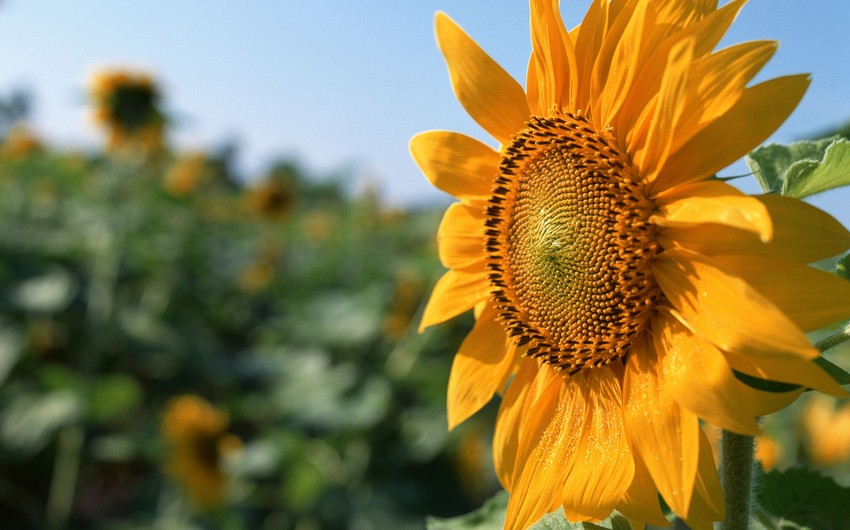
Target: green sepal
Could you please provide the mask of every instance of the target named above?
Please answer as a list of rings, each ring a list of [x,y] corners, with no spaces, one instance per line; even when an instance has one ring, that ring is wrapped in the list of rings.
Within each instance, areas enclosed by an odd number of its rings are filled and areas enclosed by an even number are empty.
[[[834,379],[841,385],[846,385],[850,384],[850,374],[842,368],[826,359],[825,357],[820,356],[813,361],[823,369]]]
[[[798,198],[802,198],[842,186],[850,185],[850,141],[836,136],[824,139],[800,141],[788,145],[770,144],[756,149],[746,157],[746,162],[765,191]]]
[[[746,374],[733,369],[733,373],[738,380],[755,389],[767,392],[783,393],[792,391],[801,387],[799,385],[763,379]],[[812,361],[824,370],[837,382],[841,385],[846,385],[850,384],[850,373],[821,356]]]

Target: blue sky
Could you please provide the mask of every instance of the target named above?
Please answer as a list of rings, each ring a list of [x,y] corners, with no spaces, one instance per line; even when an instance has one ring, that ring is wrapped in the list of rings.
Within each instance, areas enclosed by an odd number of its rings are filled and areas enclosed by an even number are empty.
[[[99,136],[85,116],[85,85],[92,71],[103,66],[133,66],[151,71],[164,87],[169,108],[177,118],[174,140],[183,148],[210,148],[234,137],[241,143],[241,163],[247,174],[256,173],[277,155],[293,156],[320,175],[350,169],[357,186],[376,182],[389,201],[407,203],[442,199],[443,195],[429,186],[408,156],[407,142],[414,133],[430,129],[450,129],[485,138],[453,97],[444,65],[433,38],[433,14],[439,10],[447,12],[511,73],[522,80],[529,51],[527,3],[521,0],[327,0],[322,2],[255,0],[230,1],[188,0],[142,0],[57,2],[53,0],[8,0],[0,4],[0,94],[20,85],[30,88],[35,96],[34,126],[42,136],[65,145],[90,146],[99,143]],[[850,119],[850,70],[845,63],[850,44],[850,3],[827,0],[751,0],[723,43],[760,39],[780,39],[781,49],[759,78],[802,72],[813,73],[813,85],[795,114],[773,138],[778,141],[791,140]],[[816,203],[850,224],[847,189],[816,199]],[[588,0],[563,0],[563,11],[569,26],[578,22]],[[729,172],[746,172],[744,165],[736,165]]]

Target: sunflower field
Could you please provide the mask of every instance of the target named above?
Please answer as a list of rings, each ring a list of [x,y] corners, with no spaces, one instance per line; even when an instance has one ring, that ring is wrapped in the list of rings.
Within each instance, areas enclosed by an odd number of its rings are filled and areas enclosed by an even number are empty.
[[[534,530],[709,528],[725,511],[712,500],[723,444],[737,435],[755,449],[753,496],[743,525],[760,529],[850,529],[850,399],[841,387],[850,383],[850,325],[844,293],[850,292],[849,232],[825,212],[788,202],[850,185],[850,128],[788,145],[769,144],[750,152],[746,161],[765,195],[752,200],[712,175],[669,171],[665,188],[649,200],[610,127],[597,129],[582,109],[557,108],[548,118],[542,108],[571,89],[554,68],[571,61],[545,55],[571,38],[550,2],[532,1],[537,40],[541,85],[516,89],[456,23],[438,15],[438,39],[462,104],[507,147],[503,153],[444,131],[419,134],[411,144],[413,160],[431,182],[456,196],[459,203],[411,207],[388,205],[377,188],[352,189],[348,174],[314,175],[293,159],[281,158],[259,175],[239,175],[233,146],[184,152],[169,142],[170,121],[157,80],[148,74],[120,70],[100,72],[92,81],[87,98],[105,140],[99,149],[77,150],[46,144],[28,127],[26,98],[16,93],[0,102],[0,528],[16,530],[496,530],[528,527]],[[775,362],[710,345],[721,342],[699,318],[713,307],[687,303],[716,263],[747,269],[710,246],[718,241],[751,247],[780,272],[759,271],[750,282],[773,296],[759,307],[787,309],[802,346],[769,336],[763,343],[789,354]],[[621,180],[614,203],[620,239],[634,246],[600,267],[623,268],[621,306],[603,301],[609,285],[591,292],[535,291],[575,263],[541,252],[541,226],[591,240],[600,256],[617,253],[568,223],[586,213],[582,203],[552,214],[548,203],[604,187],[602,168]],[[681,472],[681,455],[665,453],[653,463],[637,456],[650,445],[634,426],[671,410],[691,419],[693,438],[677,447],[693,457],[689,483],[665,476],[666,466]],[[700,106],[704,95],[685,91],[686,81],[665,73],[664,82],[647,75],[645,91],[629,98],[634,137],[655,139],[671,132],[642,113],[672,92]],[[684,381],[708,392],[691,399],[683,384],[670,390],[651,378],[662,362],[693,343],[702,340]],[[585,311],[578,334],[625,313],[629,329],[617,329],[615,348],[573,338],[570,316]],[[824,305],[788,302],[779,276],[789,271],[808,279]],[[685,167],[696,155],[674,157],[672,139],[662,148],[635,149],[653,172],[671,159]],[[590,382],[604,378],[645,391],[638,412],[623,405],[629,393],[605,395]],[[669,70],[687,73],[697,49],[689,35],[670,47]],[[525,108],[493,111],[490,77]],[[789,113],[805,89],[805,75],[783,88],[782,112]],[[724,308],[753,307],[758,289],[740,288]],[[667,288],[682,262],[699,269],[685,288]],[[741,98],[723,108],[745,115],[755,99]],[[803,249],[792,266],[780,247],[785,241]],[[780,412],[765,414],[741,397],[756,397]],[[689,125],[699,148],[711,144],[696,131],[706,120]],[[578,395],[589,397],[574,417],[566,414]],[[780,121],[753,125],[752,141]],[[496,175],[495,184],[466,177],[477,172]],[[509,130],[512,113],[522,116],[521,131]],[[563,487],[579,474],[588,488]],[[612,195],[601,192],[589,200],[592,208]],[[584,47],[607,50],[582,34]],[[560,188],[578,173],[575,189]],[[724,361],[712,371],[708,358]]]
[[[103,152],[68,152],[43,144],[20,123],[6,132],[0,157],[0,272],[3,289],[0,340],[0,528],[194,529],[199,528],[420,528],[426,514],[450,515],[472,510],[497,489],[488,461],[488,422],[447,433],[444,394],[451,361],[450,345],[459,341],[468,322],[422,335],[415,332],[423,300],[439,269],[433,236],[440,215],[437,209],[402,210],[385,206],[371,190],[355,195],[345,190],[339,178],[307,175],[292,161],[281,161],[247,186],[235,180],[228,152],[170,152],[144,118],[138,137],[131,126],[112,131]],[[125,114],[143,116],[152,98],[132,96]]]

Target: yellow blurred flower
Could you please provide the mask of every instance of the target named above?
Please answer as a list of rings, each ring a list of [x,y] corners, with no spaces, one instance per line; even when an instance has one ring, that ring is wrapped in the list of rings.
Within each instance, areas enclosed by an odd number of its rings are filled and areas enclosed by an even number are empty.
[[[272,242],[266,241],[256,259],[245,268],[240,275],[239,282],[240,287],[246,292],[250,294],[255,294],[265,289],[272,282],[279,267],[279,262],[283,252],[282,247],[278,244]]]
[[[42,145],[39,139],[31,129],[21,124],[17,124],[11,128],[3,142],[2,151],[4,154],[14,158],[22,158],[32,153],[42,149]]]
[[[107,70],[95,73],[90,84],[90,96],[93,106],[93,119],[106,130],[108,137],[108,146],[110,150],[141,149],[146,152],[154,152],[163,148],[164,140],[165,117],[161,108],[161,95],[159,89],[151,76],[145,73],[126,70]]]
[[[811,360],[820,355],[804,332],[850,317],[850,283],[806,265],[850,248],[850,233],[829,215],[799,201],[781,196],[750,197],[713,176],[763,142],[792,112],[810,84],[807,74],[750,83],[777,48],[773,41],[748,42],[713,52],[744,3],[691,0],[593,0],[581,25],[568,31],[561,18],[558,0],[530,0],[532,51],[524,89],[445,13],[436,15],[436,35],[457,99],[500,147],[455,132],[433,131],[416,135],[409,144],[413,157],[433,185],[459,199],[447,209],[438,231],[438,254],[448,271],[436,284],[421,321],[422,330],[473,309],[477,322],[456,354],[447,388],[450,429],[480,410],[496,393],[503,393],[493,444],[497,474],[510,495],[506,524],[508,530],[523,529],[560,505],[571,522],[601,520],[615,508],[637,521],[666,525],[657,494],[693,528],[707,528],[724,517],[724,503],[710,446],[699,426],[700,418],[735,433],[759,434],[758,416],[782,408],[800,394],[763,392],[739,381],[732,371],[836,393],[844,390]]]
[[[767,435],[763,435],[756,438],[755,456],[765,470],[768,471],[772,469],[781,461],[783,454],[781,445],[773,438]]]
[[[223,459],[241,447],[241,441],[235,436],[228,433],[229,423],[228,415],[223,411],[215,408],[202,398],[194,395],[183,395],[173,399],[167,406],[162,424],[162,430],[168,446],[168,458],[165,465],[165,472],[181,484],[192,500],[201,508],[208,509],[221,505],[224,501],[227,476],[222,467]]]
[[[819,395],[811,395],[804,410],[802,418],[806,441],[806,446],[809,457],[813,463],[823,467],[846,462],[850,459],[850,401],[837,399]]]
[[[416,271],[408,269],[403,269],[396,272],[394,293],[392,302],[383,324],[383,333],[385,338],[390,341],[396,341],[402,337],[410,325],[411,320],[422,299],[424,292],[424,281]]]
[[[204,153],[199,152],[197,153],[189,153],[178,158],[165,174],[163,182],[163,187],[167,192],[176,197],[182,197],[187,195],[196,188],[202,178],[207,159]]]
[[[295,191],[290,183],[277,179],[268,178],[250,188],[247,195],[247,205],[250,211],[264,218],[271,220],[277,220],[283,218],[291,209],[293,205],[295,197]]]

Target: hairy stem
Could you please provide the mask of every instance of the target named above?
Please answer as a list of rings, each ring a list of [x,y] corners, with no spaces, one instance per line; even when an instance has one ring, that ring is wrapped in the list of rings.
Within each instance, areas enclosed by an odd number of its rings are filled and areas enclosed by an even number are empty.
[[[721,480],[724,493],[726,508],[726,516],[721,526],[722,530],[746,530],[749,526],[752,490],[753,489],[754,449],[754,440],[752,436],[741,435],[723,430],[721,442]]]

